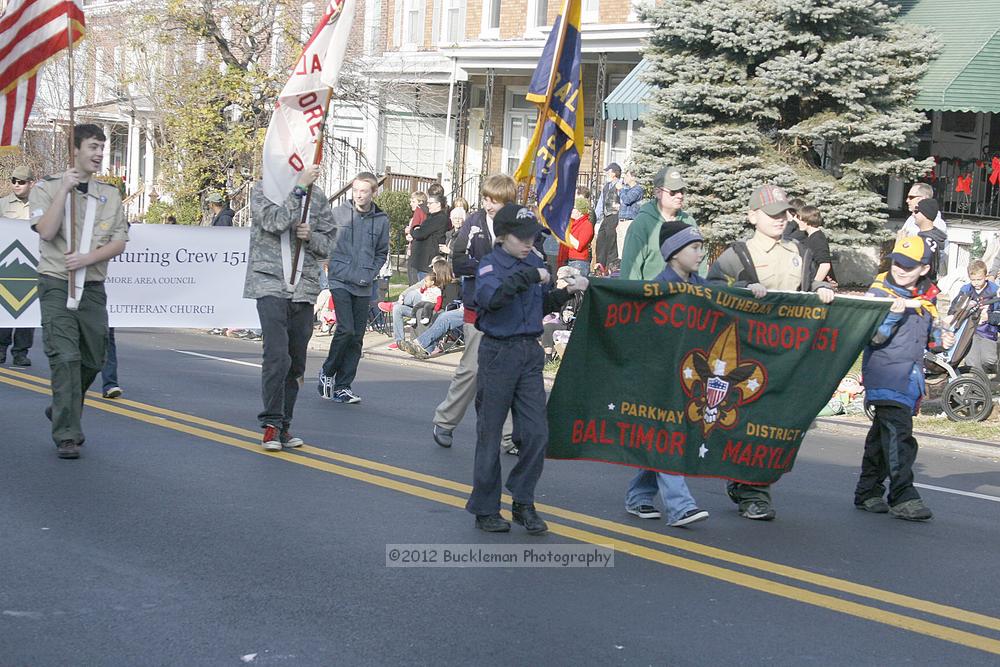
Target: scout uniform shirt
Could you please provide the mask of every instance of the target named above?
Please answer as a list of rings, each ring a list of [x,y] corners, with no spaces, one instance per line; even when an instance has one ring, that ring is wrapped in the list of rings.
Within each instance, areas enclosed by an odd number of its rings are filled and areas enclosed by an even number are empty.
[[[29,219],[29,204],[27,200],[22,201],[15,194],[11,194],[0,199],[0,218],[17,219],[25,220]]]
[[[770,290],[799,291],[803,279],[802,258],[795,242],[772,239],[756,231],[746,243],[760,283]]]
[[[88,199],[95,198],[97,203],[91,244],[86,253],[95,250],[113,241],[128,241],[127,226],[119,190],[115,187],[92,178],[86,185],[88,189],[86,195],[75,188],[72,192],[76,205],[75,245],[79,251],[78,245],[83,231]],[[64,257],[67,247],[64,224],[60,226],[56,236],[50,241],[41,239],[39,245],[40,256],[37,273],[68,281]],[[30,218],[34,226],[53,202],[54,195],[61,186],[62,173],[47,177],[33,187],[29,195]],[[108,261],[87,266],[85,282],[103,282],[106,278]]]

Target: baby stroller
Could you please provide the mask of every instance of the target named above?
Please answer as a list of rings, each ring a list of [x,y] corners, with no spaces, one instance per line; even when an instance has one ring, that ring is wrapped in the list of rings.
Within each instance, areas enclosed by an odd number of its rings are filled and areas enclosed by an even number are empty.
[[[983,308],[1000,300],[994,299],[977,303],[964,294],[957,297],[954,304],[954,318],[952,325],[956,340],[953,348],[941,353],[925,353],[924,359],[925,375],[928,397],[932,399],[939,398],[945,415],[952,421],[983,421],[992,413],[996,380],[991,381],[988,375],[977,368],[962,368],[962,362],[970,351]],[[997,314],[991,313],[991,323]]]

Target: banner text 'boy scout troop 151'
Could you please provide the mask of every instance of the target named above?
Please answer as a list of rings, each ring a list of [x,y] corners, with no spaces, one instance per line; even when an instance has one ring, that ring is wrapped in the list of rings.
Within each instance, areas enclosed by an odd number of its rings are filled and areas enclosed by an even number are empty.
[[[550,431],[549,458],[596,460],[686,475],[722,477],[746,483],[769,484],[791,469],[805,433],[887,313],[889,303],[842,297],[827,305],[810,293],[773,293],[756,300],[744,289],[682,283],[648,283],[594,279],[588,292],[548,403]]]

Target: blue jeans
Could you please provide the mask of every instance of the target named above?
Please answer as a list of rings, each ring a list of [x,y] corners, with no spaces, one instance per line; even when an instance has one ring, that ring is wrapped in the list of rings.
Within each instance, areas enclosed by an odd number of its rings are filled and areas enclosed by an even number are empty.
[[[411,306],[396,302],[391,310],[393,326],[393,334],[395,342],[398,343],[404,338],[404,317],[410,317],[415,309]]]
[[[697,507],[683,476],[660,473],[648,470],[642,470],[631,480],[626,497],[626,507],[633,508],[642,505],[652,505],[653,498],[659,492],[666,516],[666,522],[672,523],[680,518],[687,512]]]
[[[103,392],[119,386],[117,375],[117,359],[115,333],[115,328],[109,328],[108,331],[106,356],[105,362],[101,372],[103,387]]]
[[[436,342],[452,330],[461,329],[464,322],[464,311],[460,307],[452,310],[440,313],[433,322],[416,340],[426,351],[431,352]]]

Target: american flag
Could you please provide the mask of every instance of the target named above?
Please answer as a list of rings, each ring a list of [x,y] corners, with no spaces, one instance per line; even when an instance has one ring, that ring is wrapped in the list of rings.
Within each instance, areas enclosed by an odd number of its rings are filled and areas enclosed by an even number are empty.
[[[68,46],[68,25],[71,29],[74,45],[83,38],[85,23],[81,0],[12,0],[0,18],[0,151],[18,147],[36,96],[36,79],[39,68]]]

